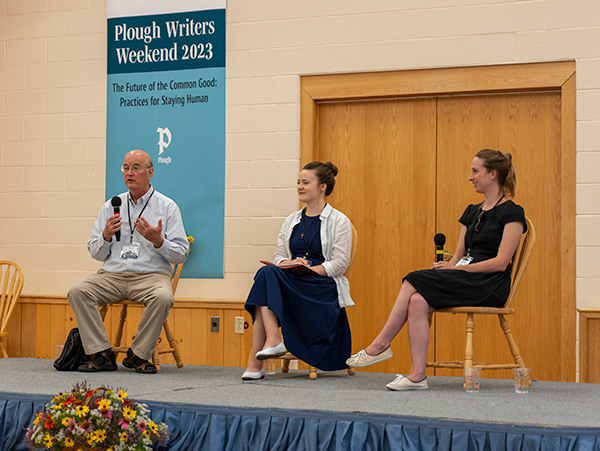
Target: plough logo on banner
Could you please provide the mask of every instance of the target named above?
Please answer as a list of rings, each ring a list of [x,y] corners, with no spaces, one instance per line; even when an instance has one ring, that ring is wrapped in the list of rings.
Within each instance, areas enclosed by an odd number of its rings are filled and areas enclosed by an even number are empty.
[[[171,143],[172,137],[171,133],[168,127],[163,128],[159,127],[157,130],[159,137],[158,145],[159,149],[158,155],[159,155],[158,159],[158,163],[169,164],[171,163],[171,157],[160,157],[164,150],[169,147],[170,143]],[[165,142],[164,137],[166,136],[168,140]]]

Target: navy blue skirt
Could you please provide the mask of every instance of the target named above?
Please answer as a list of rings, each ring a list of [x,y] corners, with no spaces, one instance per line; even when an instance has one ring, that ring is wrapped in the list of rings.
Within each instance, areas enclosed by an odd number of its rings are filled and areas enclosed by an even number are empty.
[[[295,275],[276,266],[263,266],[255,275],[254,282],[245,305],[246,310],[251,314],[254,320],[255,306],[267,306],[277,317],[282,330],[283,339],[287,350],[299,359],[319,369],[329,371],[347,368],[345,361],[351,354],[351,333],[345,309],[339,306],[336,283],[332,278],[316,275]]]

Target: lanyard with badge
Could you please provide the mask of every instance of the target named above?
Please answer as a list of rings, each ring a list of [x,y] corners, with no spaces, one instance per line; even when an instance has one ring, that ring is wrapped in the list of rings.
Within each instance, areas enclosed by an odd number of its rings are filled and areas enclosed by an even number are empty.
[[[481,211],[474,226],[472,230],[470,242],[467,248],[466,255],[461,258],[456,264],[456,266],[463,266],[467,265],[471,263],[474,257],[470,255],[471,248],[473,244],[475,238],[475,234],[479,232],[482,226],[485,219],[485,214],[496,207],[500,203],[504,197],[504,195],[502,195],[495,204],[490,210],[483,210],[483,205],[482,203]]]
[[[129,245],[125,245],[122,247],[121,256],[122,259],[138,259],[140,250],[141,243],[133,241],[133,236],[135,229],[135,223],[132,223],[131,219],[130,210],[130,203],[133,203],[128,192],[127,199],[128,197],[127,207],[128,219],[129,223],[130,233]],[[136,220],[140,218],[147,206],[155,190],[153,189],[151,193],[139,214]]]

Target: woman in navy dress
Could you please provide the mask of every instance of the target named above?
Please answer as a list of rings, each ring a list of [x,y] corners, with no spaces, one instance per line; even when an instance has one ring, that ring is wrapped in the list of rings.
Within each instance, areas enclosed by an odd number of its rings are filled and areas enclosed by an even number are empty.
[[[351,335],[345,308],[354,304],[350,296],[348,280],[344,275],[349,265],[352,245],[352,228],[349,218],[326,203],[325,199],[333,190],[338,167],[331,163],[312,162],[306,165],[299,174],[297,185],[299,200],[307,206],[287,217],[280,231],[274,257],[274,265],[264,266],[257,272],[245,306],[253,319],[253,345],[247,369],[242,376],[242,380],[255,380],[264,378],[265,374],[261,361],[284,355],[286,349],[301,360],[322,370],[336,370],[346,368],[345,362],[351,352]],[[285,267],[294,264],[300,266],[292,270]],[[279,332],[280,326],[283,342]]]
[[[393,354],[390,347],[391,342],[407,321],[409,342],[413,370],[408,376],[400,375],[385,387],[394,390],[428,389],[425,372],[429,333],[428,313],[434,309],[461,306],[479,306],[500,307],[504,305],[510,290],[510,263],[526,227],[524,209],[509,199],[514,196],[516,179],[511,154],[487,149],[478,152],[472,162],[469,179],[476,192],[484,195],[484,201],[476,205],[469,205],[459,220],[461,228],[456,250],[451,260],[434,263],[432,269],[411,272],[407,274],[385,326],[369,346],[349,358],[347,364],[353,367],[364,367],[389,359]]]

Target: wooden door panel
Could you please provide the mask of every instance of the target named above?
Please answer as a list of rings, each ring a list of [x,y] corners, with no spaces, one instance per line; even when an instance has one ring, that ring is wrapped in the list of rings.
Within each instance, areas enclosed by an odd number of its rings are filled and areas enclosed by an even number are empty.
[[[481,202],[482,196],[475,193],[468,179],[471,160],[480,148],[489,148],[511,152],[517,175],[517,185],[515,202],[523,206],[526,214],[536,226],[537,243],[515,302],[516,314],[508,319],[526,364],[533,369],[534,377],[547,380],[560,380],[560,329],[561,285],[560,269],[561,153],[560,92],[440,98],[438,102],[438,165],[437,228],[448,236],[448,250],[454,251],[460,226],[458,220],[467,204]],[[479,357],[487,361],[512,361],[496,318],[477,318],[475,325],[475,361]],[[436,325],[436,360],[452,360],[464,355],[464,315],[439,315]],[[493,377],[512,377],[509,371],[487,373]],[[458,374],[455,370],[437,370],[436,374],[443,375]]]
[[[369,344],[383,326],[401,285],[402,277],[414,268],[429,268],[434,258],[433,240],[435,221],[435,98],[422,99],[332,103],[320,104],[318,116],[318,149],[314,158],[323,161],[332,161],[340,168],[334,193],[327,199],[333,206],[346,214],[356,227],[358,235],[357,253],[350,277],[351,294],[357,306],[348,309],[353,339],[352,349],[356,352]],[[410,360],[406,335],[404,330],[393,344],[395,357],[368,370],[379,372],[410,371]]]

